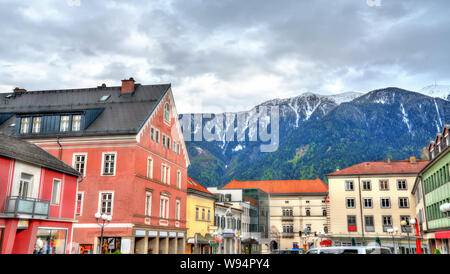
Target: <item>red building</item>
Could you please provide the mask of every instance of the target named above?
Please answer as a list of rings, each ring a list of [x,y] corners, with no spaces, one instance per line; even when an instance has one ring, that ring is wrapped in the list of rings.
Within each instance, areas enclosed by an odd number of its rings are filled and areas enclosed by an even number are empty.
[[[185,253],[186,216],[187,169],[189,161],[170,85],[143,85],[135,83],[134,79],[122,80],[122,86],[112,87],[100,86],[96,88],[42,91],[24,91],[12,93],[1,110],[6,117],[0,127],[0,131],[23,138],[38,145],[72,166],[84,176],[78,186],[76,216],[78,222],[74,224],[73,241],[73,249],[80,253],[99,253],[101,229],[94,216],[97,212],[110,215],[113,220],[104,227],[102,252],[143,253]]]
[[[37,146],[19,139],[2,134],[0,134],[0,254],[29,254],[33,253],[46,254],[63,254],[70,253],[72,234],[72,226],[74,222],[77,186],[77,180],[80,175],[77,171]]]

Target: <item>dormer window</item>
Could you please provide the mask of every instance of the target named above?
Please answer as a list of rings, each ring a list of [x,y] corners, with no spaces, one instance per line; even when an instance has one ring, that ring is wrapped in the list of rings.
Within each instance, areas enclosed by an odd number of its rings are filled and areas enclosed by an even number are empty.
[[[434,153],[434,149],[433,149],[430,151],[431,155],[431,159],[434,159],[435,155]]]
[[[170,110],[169,103],[166,103],[164,106],[164,120],[168,122],[170,122]]]
[[[441,152],[441,143],[440,142],[437,144],[439,153]]]
[[[32,132],[33,133],[40,133],[41,127],[41,125],[42,117],[33,117]]]
[[[60,132],[67,132],[69,129],[69,122],[70,118],[67,114],[67,116],[61,116],[60,119]]]
[[[25,134],[28,133],[29,129],[30,117],[25,117],[21,118],[20,132],[21,134]]]
[[[80,131],[81,127],[81,115],[73,115],[72,120],[72,131]]]

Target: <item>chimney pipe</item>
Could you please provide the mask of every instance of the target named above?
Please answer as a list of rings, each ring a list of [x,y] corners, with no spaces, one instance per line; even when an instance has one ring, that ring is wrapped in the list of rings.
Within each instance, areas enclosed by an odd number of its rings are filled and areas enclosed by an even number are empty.
[[[391,163],[391,156],[388,156],[387,159],[387,164],[390,165]]]
[[[134,92],[135,90],[135,81],[131,76],[131,78],[123,80],[122,81],[122,85],[121,94],[130,94]]]

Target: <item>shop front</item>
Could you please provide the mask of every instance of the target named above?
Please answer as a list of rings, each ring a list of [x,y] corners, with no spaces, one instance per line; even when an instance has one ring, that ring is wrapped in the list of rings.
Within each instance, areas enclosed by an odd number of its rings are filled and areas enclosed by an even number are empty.
[[[66,248],[67,235],[68,233],[67,229],[47,228],[39,228],[37,233],[34,251],[33,254],[65,254]]]

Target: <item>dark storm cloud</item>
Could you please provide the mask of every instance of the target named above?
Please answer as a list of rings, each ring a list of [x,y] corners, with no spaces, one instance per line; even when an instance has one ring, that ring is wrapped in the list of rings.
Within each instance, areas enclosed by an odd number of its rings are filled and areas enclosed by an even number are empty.
[[[292,96],[306,90],[315,92],[362,91],[389,86],[398,86],[416,90],[435,81],[450,83],[450,58],[448,52],[450,45],[450,2],[445,0],[426,1],[420,0],[381,0],[381,7],[370,7],[365,0],[315,1],[284,0],[280,1],[260,0],[120,1],[80,1],[78,5],[70,5],[68,1],[1,1],[0,6],[0,88],[4,92],[17,85],[30,89],[39,89],[95,86],[102,83],[119,84],[122,78],[133,76],[142,83],[172,82],[180,110],[192,111],[193,105],[188,96],[201,97],[204,108],[226,106],[244,110],[269,98]]]

